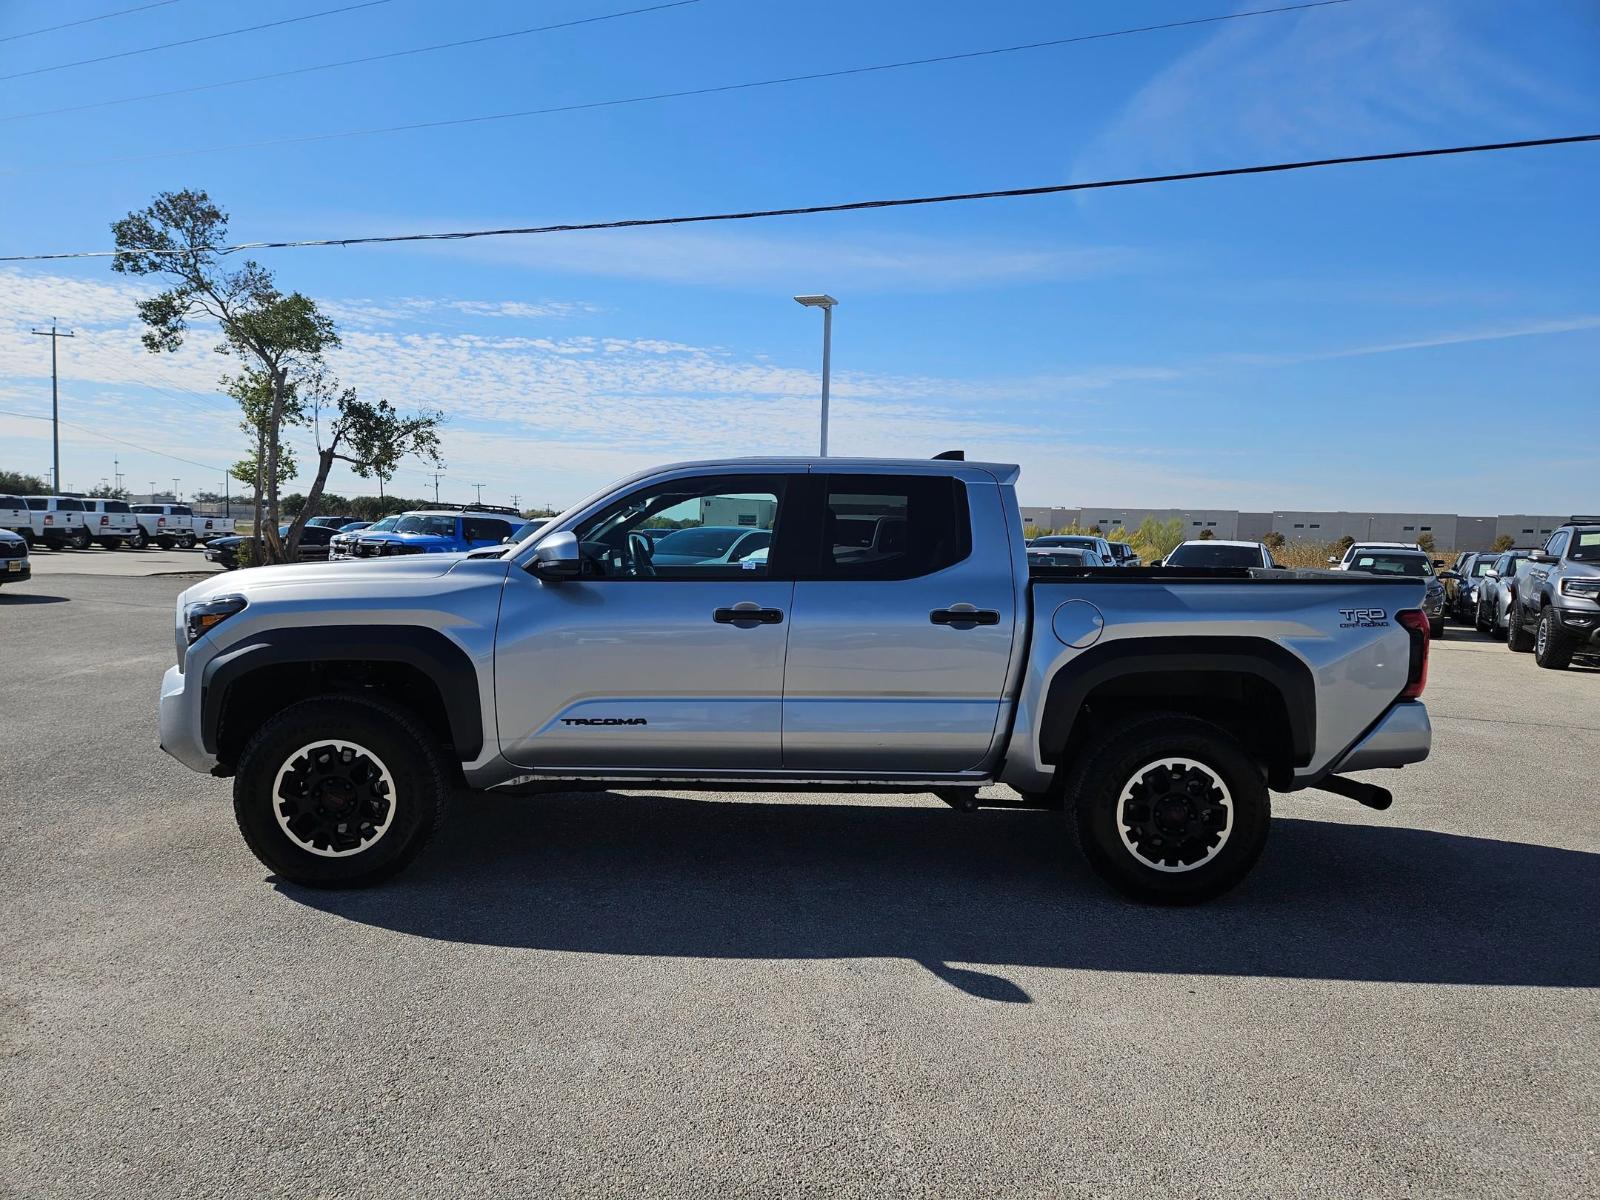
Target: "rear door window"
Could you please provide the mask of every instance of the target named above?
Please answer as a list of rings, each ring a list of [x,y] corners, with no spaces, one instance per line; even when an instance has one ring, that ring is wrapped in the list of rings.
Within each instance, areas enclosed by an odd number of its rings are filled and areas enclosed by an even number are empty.
[[[463,538],[470,542],[499,542],[511,534],[511,526],[507,522],[490,518],[464,518],[463,523]]]
[[[965,486],[959,479],[941,476],[830,475],[826,477],[818,575],[830,579],[909,579],[931,574],[964,560],[971,552],[970,526]]]

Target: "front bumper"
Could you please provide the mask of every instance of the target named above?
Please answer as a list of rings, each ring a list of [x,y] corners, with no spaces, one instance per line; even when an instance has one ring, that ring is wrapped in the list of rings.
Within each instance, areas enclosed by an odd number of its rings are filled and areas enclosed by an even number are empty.
[[[159,705],[159,744],[161,749],[184,765],[197,772],[210,773],[217,764],[216,756],[207,751],[201,741],[202,719],[202,684],[197,676],[186,674],[173,665],[163,676]]]
[[[0,560],[0,585],[31,579],[31,563],[27,557],[20,558],[9,558]]]
[[[1583,639],[1588,647],[1600,647],[1600,604],[1587,605],[1583,608],[1573,607],[1558,604],[1554,607],[1563,629],[1568,635]]]
[[[1341,774],[1352,771],[1401,767],[1427,758],[1431,748],[1431,725],[1425,706],[1421,701],[1407,700],[1395,703],[1373,728],[1330,768],[1329,774]]]

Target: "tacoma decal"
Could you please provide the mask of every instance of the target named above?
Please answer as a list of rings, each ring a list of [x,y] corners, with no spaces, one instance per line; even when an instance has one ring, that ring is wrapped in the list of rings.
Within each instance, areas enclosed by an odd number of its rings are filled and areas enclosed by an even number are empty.
[[[562,724],[569,726],[643,726],[648,724],[647,719],[640,717],[607,717],[603,718],[562,718]]]

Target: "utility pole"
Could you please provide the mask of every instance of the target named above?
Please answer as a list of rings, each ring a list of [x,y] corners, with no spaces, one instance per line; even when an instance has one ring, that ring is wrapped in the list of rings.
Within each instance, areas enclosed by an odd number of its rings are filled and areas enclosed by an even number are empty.
[[[439,504],[439,481],[442,476],[443,472],[437,471],[431,473],[434,481],[435,495],[435,503]]]
[[[123,473],[120,472],[120,463],[118,458],[114,457],[114,472],[113,472],[116,490],[120,492],[122,489],[122,483]]]
[[[520,495],[514,493],[511,497],[513,507],[520,509]]]
[[[173,491],[172,490],[173,502],[175,503],[179,502],[179,477],[172,477]]]
[[[50,330],[32,329],[32,334],[38,336],[47,336],[51,338],[52,417],[53,447],[53,468],[52,489],[58,494],[61,490],[59,446],[59,419],[57,353],[57,341],[63,337],[71,338],[75,336],[72,331],[60,332],[57,327],[53,317]]]
[[[225,516],[231,516],[231,508],[229,494],[229,489],[230,473],[224,472],[223,478],[224,488],[223,494],[224,498]]]
[[[476,503],[481,505],[481,488],[486,485],[482,483],[475,483],[470,486],[474,486],[476,490]]]

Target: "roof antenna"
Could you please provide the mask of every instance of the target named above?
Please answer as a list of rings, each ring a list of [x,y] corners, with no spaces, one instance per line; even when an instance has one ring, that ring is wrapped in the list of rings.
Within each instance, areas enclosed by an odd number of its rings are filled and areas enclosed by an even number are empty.
[[[940,453],[933,456],[934,460],[959,461],[965,461],[965,453],[961,450],[949,450]]]

